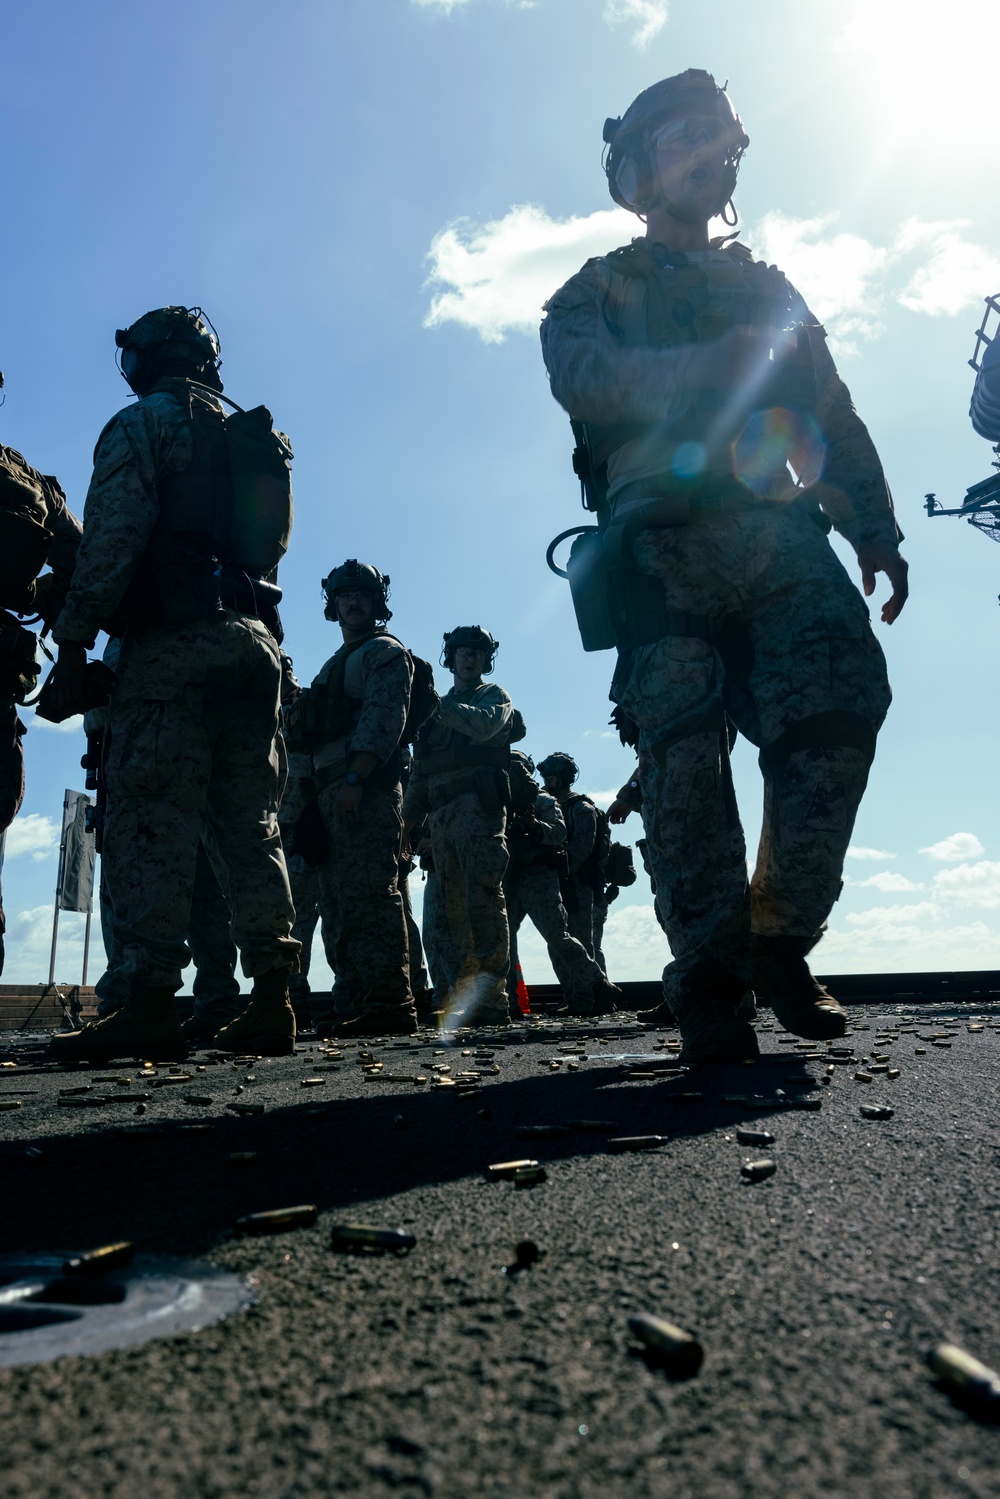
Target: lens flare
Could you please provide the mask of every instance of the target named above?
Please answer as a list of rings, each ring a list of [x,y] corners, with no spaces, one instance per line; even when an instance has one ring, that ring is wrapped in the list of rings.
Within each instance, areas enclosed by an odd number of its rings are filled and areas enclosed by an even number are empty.
[[[774,498],[790,497],[797,487],[809,487],[820,479],[826,454],[826,446],[816,421],[806,412],[780,407],[773,407],[754,412],[734,446],[733,463],[735,475],[759,498]]]

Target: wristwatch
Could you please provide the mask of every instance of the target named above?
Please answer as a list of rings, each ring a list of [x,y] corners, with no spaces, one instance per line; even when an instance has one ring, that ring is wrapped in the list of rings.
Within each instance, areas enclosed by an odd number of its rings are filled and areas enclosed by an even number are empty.
[[[354,769],[348,771],[345,777],[345,783],[349,786],[357,786],[363,784],[363,777]]]

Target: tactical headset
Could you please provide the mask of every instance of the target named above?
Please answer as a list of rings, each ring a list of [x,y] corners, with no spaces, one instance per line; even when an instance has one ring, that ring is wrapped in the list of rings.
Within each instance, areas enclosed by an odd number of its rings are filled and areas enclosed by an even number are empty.
[[[222,388],[217,373],[221,360],[221,346],[216,330],[200,307],[169,306],[147,312],[128,328],[116,330],[115,342],[119,355],[119,370],[135,393],[141,394],[156,382],[165,363],[176,362],[200,373],[204,382]]]
[[[487,659],[484,668],[484,673],[492,672],[499,643],[488,631],[478,625],[458,627],[444,634],[440,662],[447,670],[454,671],[455,652],[458,647],[463,646],[484,652]]]
[[[350,559],[331,570],[329,575],[320,582],[326,596],[325,618],[338,621],[336,602],[337,596],[341,591],[362,590],[372,593],[376,599],[376,619],[383,623],[392,618],[392,612],[387,605],[390,592],[390,577],[382,574],[373,565],[359,562],[355,559]]]
[[[732,133],[719,198],[712,212],[724,215],[735,190],[740,160],[750,142],[724,88],[718,86],[711,74],[699,69],[691,69],[650,86],[633,101],[624,116],[605,120],[603,136],[606,148],[602,160],[613,201],[642,217],[663,198],[650,130],[672,116],[677,117],[686,113],[715,116]],[[667,203],[668,211],[686,222],[686,215]]]

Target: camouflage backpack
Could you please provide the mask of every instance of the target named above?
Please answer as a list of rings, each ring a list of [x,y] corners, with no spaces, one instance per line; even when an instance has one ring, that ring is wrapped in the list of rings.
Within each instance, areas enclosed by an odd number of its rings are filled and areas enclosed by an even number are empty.
[[[48,525],[50,491],[56,481],[39,474],[16,450],[0,445],[0,607],[19,610],[29,594],[31,584],[45,565],[53,534]]]

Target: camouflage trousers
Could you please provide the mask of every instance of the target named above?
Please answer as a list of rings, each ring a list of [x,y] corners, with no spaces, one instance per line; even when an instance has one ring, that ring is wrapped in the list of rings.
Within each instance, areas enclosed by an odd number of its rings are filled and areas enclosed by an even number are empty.
[[[334,1006],[339,1015],[359,1014],[372,1005],[409,1007],[412,1003],[409,983],[407,934],[403,901],[398,882],[398,862],[402,826],[401,787],[381,788],[369,785],[364,788],[359,823],[340,825],[333,809],[342,780],[337,779],[319,791],[320,812],[331,843],[327,857],[319,869],[319,907],[328,962],[335,973]]]
[[[305,805],[304,783],[312,777],[311,755],[304,752],[290,751],[287,755],[288,774],[282,793],[278,814],[279,830],[283,844],[295,916],[292,935],[301,944],[299,971],[290,978],[289,989],[293,1002],[305,1000],[310,993],[309,976],[312,945],[319,918],[319,883],[317,870],[298,855],[289,854],[289,849],[295,824]]]
[[[291,936],[293,912],[276,817],[283,758],[276,743],[279,667],[277,646],[259,621],[221,612],[182,628],[160,629],[125,638],[109,709],[105,756],[108,808],[103,856],[109,882],[121,955],[119,970],[132,993],[139,986],[179,988],[184,964],[199,846],[203,837],[213,841],[227,876],[232,910],[231,933],[247,976],[298,966],[298,944]]]
[[[517,933],[525,916],[529,918],[545,941],[549,958],[559,984],[567,998],[583,1000],[592,995],[595,988],[603,984],[603,974],[580,940],[570,933],[566,911],[560,893],[558,872],[539,862],[510,868],[504,882],[511,942],[511,959],[508,996],[516,1009]]]
[[[749,978],[750,933],[800,938],[804,951],[818,939],[841,884],[843,861],[869,771],[875,736],[891,701],[884,659],[872,632],[865,604],[816,523],[796,509],[771,507],[685,526],[640,533],[633,551],[639,570],[661,580],[669,609],[709,621],[700,634],[675,634],[634,650],[627,674],[618,676],[612,694],[639,726],[643,818],[659,916],[675,959],[663,973],[668,1002],[680,993],[682,979],[704,960],[715,960],[744,980]],[[747,881],[744,835],[734,798],[726,719],[758,747],[765,784],[763,826],[753,880]]]
[[[448,922],[441,881],[435,870],[428,870],[424,887],[422,917],[422,939],[436,1000],[442,999],[454,988],[458,978],[460,962]]]
[[[241,1008],[239,984],[235,977],[239,954],[231,935],[231,908],[216,869],[203,842],[198,847],[187,942],[195,971],[192,986],[195,1013],[202,1021],[214,1023],[219,1029],[236,1016]],[[117,934],[115,913],[106,868],[102,868],[100,891],[101,928],[108,966],[95,985],[99,1015],[103,1017],[120,1009],[128,996],[128,986],[119,971],[121,964],[121,944]]]
[[[508,859],[504,836],[505,812],[485,812],[475,791],[461,793],[430,813],[429,828],[434,862],[457,963],[456,983],[485,975],[495,981],[479,990],[481,1002],[506,1005],[506,981],[510,960],[508,923],[502,883]]]
[[[6,831],[14,820],[22,804],[25,790],[23,749],[21,741],[24,730],[17,713],[17,705],[12,694],[0,688],[0,834]],[[5,921],[1,896],[0,899],[0,974],[3,970]]]
[[[595,959],[595,901],[593,883],[590,876],[570,875],[564,893],[569,932],[584,948],[591,960]]]

